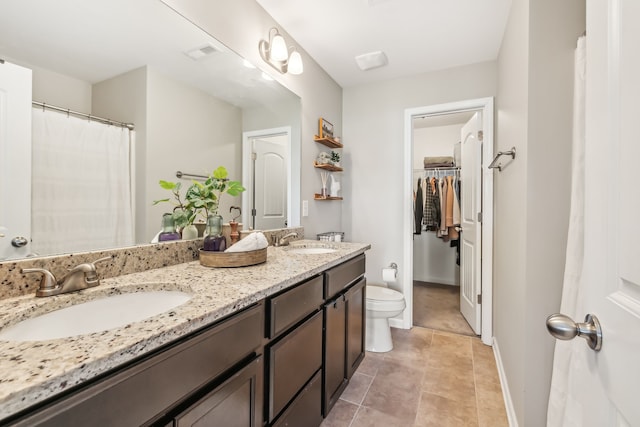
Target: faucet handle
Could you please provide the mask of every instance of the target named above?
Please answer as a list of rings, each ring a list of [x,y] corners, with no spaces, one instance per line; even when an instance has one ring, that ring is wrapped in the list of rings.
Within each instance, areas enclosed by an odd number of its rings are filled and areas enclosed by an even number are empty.
[[[100,262],[107,261],[113,258],[110,256],[101,258],[92,262],[84,263],[78,265],[68,270],[72,273],[77,272],[84,272],[87,283],[98,285],[99,281],[95,264]]]
[[[36,292],[36,296],[48,296],[53,294],[59,287],[56,279],[54,275],[48,270],[40,268],[23,268],[20,272],[24,274],[35,273],[41,273],[42,275],[39,287]]]

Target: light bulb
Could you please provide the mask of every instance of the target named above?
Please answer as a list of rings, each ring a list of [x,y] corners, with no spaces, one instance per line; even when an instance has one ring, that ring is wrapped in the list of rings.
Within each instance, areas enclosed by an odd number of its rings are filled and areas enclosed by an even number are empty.
[[[276,34],[273,38],[271,43],[270,50],[270,55],[271,59],[279,61],[285,61],[288,57],[288,52],[284,38],[280,34]]]
[[[303,65],[300,53],[294,50],[291,54],[288,63],[288,73],[295,75],[302,74],[303,70]]]

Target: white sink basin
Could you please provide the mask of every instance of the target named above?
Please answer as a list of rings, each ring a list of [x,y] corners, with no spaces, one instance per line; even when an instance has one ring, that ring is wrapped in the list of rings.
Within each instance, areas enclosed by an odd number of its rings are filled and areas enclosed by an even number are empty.
[[[128,293],[105,297],[78,304],[27,319],[0,331],[0,340],[13,341],[35,341],[57,339],[103,331],[124,326],[128,324],[143,320],[170,310],[186,302],[192,297],[188,294],[180,291],[159,290]]]

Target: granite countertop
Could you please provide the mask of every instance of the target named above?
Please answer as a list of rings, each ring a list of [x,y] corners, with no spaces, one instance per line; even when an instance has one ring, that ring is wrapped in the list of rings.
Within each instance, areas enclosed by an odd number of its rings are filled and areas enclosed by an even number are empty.
[[[90,334],[53,340],[30,342],[18,342],[0,341],[0,420],[8,416],[171,342],[318,273],[366,251],[371,245],[345,242],[332,244],[338,250],[331,253],[310,255],[289,253],[286,247],[268,247],[267,263],[249,267],[235,268],[206,268],[195,261],[102,280],[100,286],[77,292],[52,297],[40,298],[30,295],[0,300],[0,329],[24,319],[98,297],[142,290],[180,290],[193,295],[189,301],[165,313],[123,327]],[[295,244],[315,245],[318,241],[299,241]]]

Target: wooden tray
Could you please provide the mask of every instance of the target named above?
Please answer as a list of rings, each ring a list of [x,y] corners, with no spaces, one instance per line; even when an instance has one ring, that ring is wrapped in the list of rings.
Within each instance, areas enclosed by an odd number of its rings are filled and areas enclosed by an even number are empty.
[[[208,267],[241,267],[254,265],[266,262],[267,258],[267,247],[259,250],[243,252],[220,252],[199,250],[199,258],[201,265]]]

